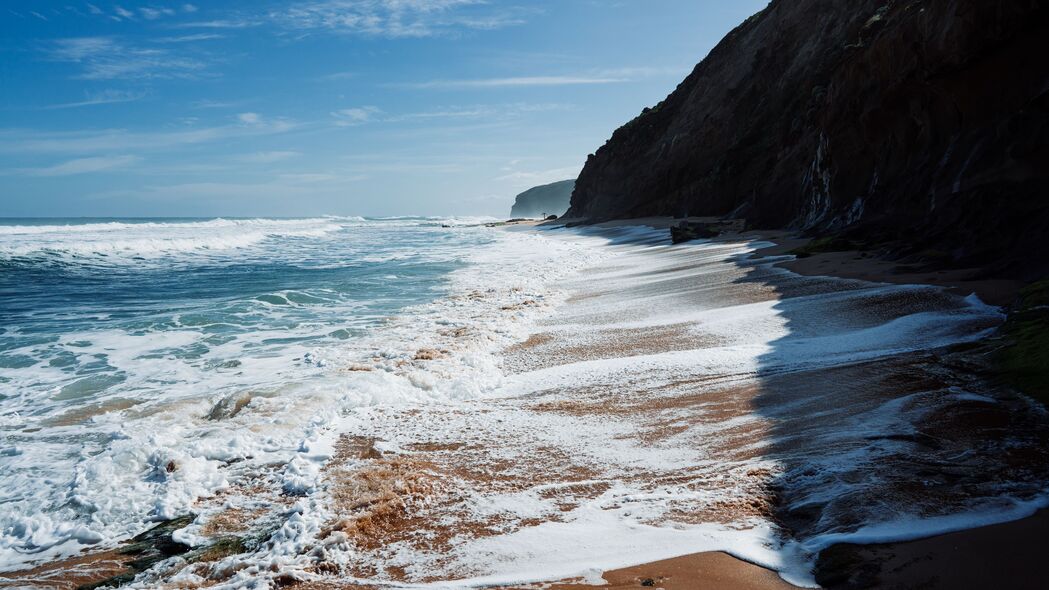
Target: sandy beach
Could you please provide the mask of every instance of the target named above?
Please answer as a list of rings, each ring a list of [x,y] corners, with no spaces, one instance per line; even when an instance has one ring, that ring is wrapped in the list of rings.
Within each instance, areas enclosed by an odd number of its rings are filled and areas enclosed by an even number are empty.
[[[1038,563],[1040,542],[1049,532],[1049,513],[1040,510],[1036,515],[1016,521],[959,531],[901,543],[831,546],[820,559],[821,583],[824,588],[891,588],[900,590],[990,588],[1007,581],[1009,588],[1026,589],[1043,588],[1049,577]],[[994,306],[1012,304],[1022,282],[980,278],[980,269],[942,270],[920,272],[867,251],[823,252],[778,263],[780,267],[804,276],[827,276],[881,283],[934,285],[963,296],[972,293]],[[657,587],[688,590],[713,587],[731,589],[793,588],[768,570],[723,553],[701,553],[602,573],[608,588],[634,588]],[[720,240],[760,239],[775,242],[754,252],[754,256],[781,256],[803,246],[812,240],[784,231],[756,231],[723,235]],[[643,218],[632,222],[665,230],[681,220],[666,218]],[[607,228],[623,227],[632,221],[618,221],[601,224]],[[551,588],[581,588],[589,585],[566,583]],[[717,218],[687,218],[692,222],[717,222]]]
[[[1047,528],[1044,516],[989,527],[970,528],[1030,515],[1041,494],[1049,430],[1027,401],[945,361],[945,348],[979,338],[1002,320],[994,310],[942,290],[808,276],[780,268],[779,252],[795,243],[773,244],[757,234],[671,247],[663,234],[624,222],[596,229],[612,254],[564,280],[565,303],[545,311],[528,336],[499,355],[506,382],[494,397],[453,404],[406,404],[361,408],[347,421],[321,474],[328,517],[297,569],[278,572],[281,583],[304,588],[374,588],[422,583],[448,587],[572,588],[603,584],[611,588],[785,588],[816,585],[835,588],[982,588],[989,578],[977,572],[1007,568],[1019,588],[1039,587],[1045,576],[1017,547],[1034,548]],[[114,572],[112,552],[27,572],[8,574],[0,585],[73,588],[53,572],[99,568],[76,579],[76,584],[97,581]],[[219,553],[180,567],[182,579],[206,586],[237,576],[236,556]],[[262,518],[239,509],[209,511],[213,539],[250,529]],[[451,353],[468,332],[451,331],[445,349],[419,349],[413,362],[421,367]],[[842,550],[840,544],[898,537],[918,538],[961,528],[972,529],[915,541]],[[524,298],[504,313],[543,305]],[[862,533],[866,524],[898,523],[878,532]],[[274,497],[269,502],[290,507],[293,498]],[[828,546],[834,559],[815,559]]]
[[[1035,516],[1017,521],[951,533],[904,543],[838,546],[827,551],[825,579],[823,588],[888,588],[896,590],[923,590],[978,589],[1004,587],[1020,590],[1044,589],[1047,574],[1040,563],[1042,541],[1049,532],[1049,514],[1041,512]],[[637,590],[657,586],[668,590],[697,590],[707,588],[731,590],[782,590],[794,588],[770,571],[721,553],[703,553],[602,573],[607,588]],[[580,589],[594,586],[568,583],[549,586],[555,590]]]

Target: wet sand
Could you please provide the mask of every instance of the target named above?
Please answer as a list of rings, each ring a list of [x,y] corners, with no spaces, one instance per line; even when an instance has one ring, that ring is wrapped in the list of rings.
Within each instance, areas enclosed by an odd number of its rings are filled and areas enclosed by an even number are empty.
[[[740,560],[721,552],[709,552],[680,557],[602,573],[602,577],[606,584],[599,587],[611,590],[642,590],[646,588],[662,588],[666,590],[790,590],[796,587],[786,583],[774,572]],[[575,590],[583,588],[595,588],[593,584],[577,583],[558,583],[548,586],[549,590]]]
[[[985,278],[981,268],[952,269],[946,270],[922,269],[882,257],[875,251],[851,250],[847,251],[815,253],[807,257],[782,262],[779,266],[804,276],[825,276],[895,284],[922,284],[943,287],[954,293],[965,296],[975,292],[985,303],[1000,306],[1012,304],[1018,291],[1024,284],[1018,280]],[[783,230],[750,230],[742,232],[727,231],[714,240],[721,241],[756,240],[771,240],[775,245],[755,251],[755,256],[770,256],[786,254],[811,242],[810,238],[799,237],[797,233]],[[659,229],[667,229],[684,221],[715,224],[723,222],[720,217],[689,217],[684,219],[665,217],[642,218],[604,222],[594,226],[610,229],[641,225]],[[555,227],[559,224],[584,221],[567,218],[538,224]]]
[[[85,553],[81,556],[47,563],[22,571],[0,573],[0,588],[30,588],[42,590],[74,590],[80,586],[94,583],[128,572],[126,564],[131,558],[116,551]]]
[[[980,268],[940,270],[919,270],[892,260],[885,259],[872,252],[853,250],[850,251],[818,253],[779,264],[784,268],[805,276],[828,276],[894,284],[923,284],[944,287],[950,292],[965,296],[975,293],[983,301],[989,304],[999,306],[1012,304],[1023,283],[1015,280],[984,278]],[[758,251],[756,255],[772,255],[784,253],[804,245],[811,240],[786,236],[776,236],[776,246]]]
[[[1011,590],[1040,590],[1049,586],[1049,575],[1042,560],[1045,556],[1045,541],[1049,533],[1049,512],[1042,511],[1032,517],[1012,522],[956,532],[904,543],[868,545],[846,545],[833,547],[826,551],[821,565],[826,569],[824,588],[883,588],[897,590],[970,590],[997,588],[1007,588]]]
[[[899,590],[977,590],[1001,586],[1019,590],[1049,588],[1049,574],[1041,563],[1045,539],[1049,537],[1049,511],[1044,510],[1029,518],[905,542],[868,545],[835,545],[821,553],[818,578],[824,588],[889,588]],[[1021,281],[982,278],[980,269],[918,271],[870,252],[856,251],[817,253],[777,264],[802,276],[825,276],[894,284],[924,284],[942,287],[963,297],[973,293],[991,305],[1010,305],[1023,285]],[[691,555],[603,573],[608,588],[629,589],[651,587],[688,590],[707,588],[739,589],[793,588],[774,573],[721,552]],[[812,241],[783,231],[756,231],[723,235],[720,240],[760,239],[773,241],[775,245],[755,251],[754,257],[783,255]],[[666,229],[682,220],[661,217],[603,223],[601,227],[614,228],[637,224]],[[555,589],[587,587],[581,583],[565,583],[551,586]],[[689,221],[710,222],[717,218],[690,218]]]
[[[1046,587],[1049,577],[1043,565],[1045,539],[1049,536],[1049,512],[1043,511],[1032,517],[1013,522],[966,530],[903,543],[867,545],[843,545],[830,548],[821,561],[823,587],[830,589],[880,588],[898,590],[980,590],[992,588],[1008,588],[1012,590],[1040,590]],[[772,572],[722,553],[713,552],[692,555],[606,572],[601,576],[608,584],[602,587],[617,590],[640,590],[651,586],[671,590],[783,590],[794,588]],[[561,583],[550,586],[550,590],[574,590],[594,586],[582,583]]]

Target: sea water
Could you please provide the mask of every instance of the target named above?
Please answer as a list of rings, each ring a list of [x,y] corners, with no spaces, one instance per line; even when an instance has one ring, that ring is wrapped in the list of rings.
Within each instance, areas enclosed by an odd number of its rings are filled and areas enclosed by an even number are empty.
[[[0,219],[0,506],[0,570],[16,569],[26,563],[71,554],[93,545],[105,546],[141,531],[155,521],[185,513],[198,496],[236,484],[232,464],[286,463],[300,448],[305,433],[346,408],[360,405],[475,396],[496,383],[498,373],[481,357],[508,329],[495,323],[459,361],[470,365],[447,367],[439,374],[394,369],[410,361],[443,326],[467,325],[483,315],[470,300],[447,299],[451,293],[485,290],[503,273],[528,273],[537,278],[557,269],[572,246],[544,248],[541,238],[508,240],[507,233],[485,227],[475,218],[319,218],[305,219]],[[308,487],[315,468],[292,465],[285,474],[287,488]],[[379,376],[368,369],[390,368]]]

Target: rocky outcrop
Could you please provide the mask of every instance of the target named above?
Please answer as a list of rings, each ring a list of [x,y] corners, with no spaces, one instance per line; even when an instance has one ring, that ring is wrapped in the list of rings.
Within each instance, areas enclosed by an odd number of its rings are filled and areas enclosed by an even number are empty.
[[[1032,275],[1049,271],[1049,258],[1043,254],[1049,239],[1049,0],[773,0],[768,7],[732,31],[665,100],[622,127],[587,161],[574,190],[569,216],[599,219],[665,215],[729,215],[746,218],[751,227],[794,227],[815,235],[835,235],[883,245],[900,255],[933,257],[948,265],[980,265],[997,274]]]
[[[520,218],[533,218],[546,217],[550,215],[561,215],[569,208],[569,202],[576,180],[565,180],[532,188],[518,195],[511,211],[511,217]]]

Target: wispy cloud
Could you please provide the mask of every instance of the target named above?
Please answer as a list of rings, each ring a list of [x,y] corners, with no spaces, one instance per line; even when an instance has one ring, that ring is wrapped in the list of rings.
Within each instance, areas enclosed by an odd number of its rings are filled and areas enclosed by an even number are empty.
[[[378,114],[382,111],[375,106],[365,106],[363,107],[347,108],[332,112],[331,116],[335,118],[337,126],[351,126],[364,124],[372,120]]]
[[[120,5],[113,5],[112,13],[108,13],[96,4],[86,3],[87,10],[90,15],[102,16],[118,22],[143,20],[152,21],[167,17],[177,16],[179,10],[171,7],[157,5],[126,8]],[[187,4],[182,7],[182,12],[194,12],[197,7]],[[84,14],[72,6],[65,6],[67,11],[82,15]],[[186,10],[187,6],[193,10]]]
[[[242,155],[237,158],[238,161],[249,163],[271,163],[294,158],[302,154],[296,151],[266,151]]]
[[[196,128],[171,131],[145,132],[135,132],[119,129],[93,131],[51,132],[16,130],[0,130],[0,153],[63,154],[86,155],[90,154],[123,153],[150,150],[159,151],[223,140],[285,133],[297,128],[296,123],[283,119],[265,119],[260,117],[255,123]]]
[[[80,37],[56,40],[47,50],[48,56],[55,61],[79,64],[83,69],[77,77],[81,79],[96,80],[127,78],[160,78],[187,77],[204,69],[205,65],[199,61],[178,56],[164,49],[150,48],[128,45],[111,37]]]
[[[198,28],[213,29],[238,29],[254,27],[262,24],[262,21],[245,18],[231,18],[227,19],[220,19],[205,21],[196,21],[174,24],[171,28],[184,29]]]
[[[507,182],[514,186],[538,185],[577,177],[581,169],[581,166],[572,166],[540,170],[517,170],[514,162],[509,166],[504,168],[505,174],[497,177],[493,180]]]
[[[270,12],[268,16],[271,21],[285,28],[300,31],[320,31],[388,37],[425,37],[456,34],[465,30],[487,30],[522,24],[524,11],[520,8],[495,5],[484,0],[315,0],[298,3],[291,7]]]
[[[358,73],[349,71],[345,71],[343,72],[337,72],[325,75],[320,77],[321,80],[331,80],[329,81],[351,79],[357,77]]]
[[[675,66],[643,66],[623,67],[601,70],[600,75],[633,79],[657,77],[665,77],[680,78],[692,71],[693,66],[689,65],[679,65]]]
[[[187,200],[206,199],[210,202],[217,200],[229,200],[233,202],[242,202],[245,198],[257,203],[261,200],[275,199],[283,202],[290,198],[299,198],[307,201],[318,196],[318,190],[339,191],[343,184],[363,180],[366,176],[325,173],[303,173],[278,175],[264,182],[244,183],[210,181],[163,185],[143,186],[133,190],[119,189],[92,195],[101,198],[112,198],[131,197],[162,201],[167,200],[183,203]]]
[[[123,103],[131,102],[139,100],[148,95],[143,91],[133,91],[109,89],[100,92],[90,93],[85,100],[51,105],[42,108],[49,110],[73,108],[96,105]]]
[[[631,81],[625,77],[593,76],[556,76],[535,76],[445,80],[434,80],[422,82],[397,84],[397,87],[421,89],[454,89],[553,86],[592,85],[621,83]]]
[[[142,7],[138,9],[142,17],[148,20],[155,20],[165,16],[173,16],[177,13],[173,9],[165,7],[161,8],[146,7]]]
[[[596,70],[584,73],[569,75],[545,75],[464,79],[441,79],[418,82],[394,83],[393,87],[420,89],[472,89],[522,87],[594,85],[624,83],[646,78],[665,76],[678,78],[688,73],[691,68],[683,66],[638,66]]]
[[[573,105],[558,103],[513,103],[509,104],[460,106],[452,106],[432,110],[401,114],[388,117],[383,120],[390,122],[449,119],[490,118],[504,118],[515,117],[530,113],[571,110]]]
[[[354,182],[368,178],[364,175],[349,175],[330,173],[290,173],[279,175],[279,178],[292,184],[307,184],[333,182],[338,182],[342,183],[349,182]]]
[[[222,101],[218,101],[206,99],[203,99],[192,102],[191,107],[198,109],[214,109],[231,108],[240,106],[241,102]]]
[[[221,39],[225,38],[225,35],[214,33],[201,33],[195,34],[176,36],[159,37],[152,40],[159,43],[182,43]]]
[[[139,156],[127,155],[108,156],[81,158],[71,160],[47,167],[17,169],[15,173],[24,175],[45,177],[66,176],[105,171],[117,168],[123,168],[140,160]]]

